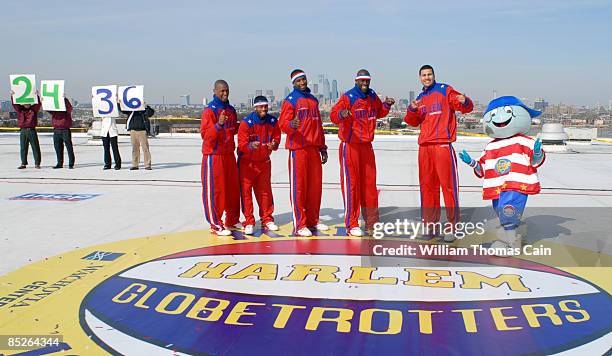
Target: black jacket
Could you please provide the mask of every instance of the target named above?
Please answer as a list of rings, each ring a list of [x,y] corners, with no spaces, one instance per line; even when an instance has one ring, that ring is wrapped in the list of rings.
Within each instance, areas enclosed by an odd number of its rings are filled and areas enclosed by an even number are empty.
[[[150,123],[149,118],[153,116],[155,112],[151,107],[147,105],[145,110],[135,111],[121,111],[121,113],[128,116],[127,127],[128,131],[134,130],[135,131],[145,131],[150,132]]]

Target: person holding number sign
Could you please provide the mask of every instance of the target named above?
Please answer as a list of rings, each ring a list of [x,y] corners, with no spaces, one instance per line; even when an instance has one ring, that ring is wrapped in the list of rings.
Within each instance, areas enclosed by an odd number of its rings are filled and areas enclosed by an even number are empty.
[[[436,82],[433,67],[424,64],[419,71],[419,77],[423,86],[421,94],[409,105],[404,121],[414,127],[420,126],[420,132],[418,140],[419,148],[418,160],[419,164],[419,177],[421,196],[421,217],[426,224],[435,224],[439,222],[440,216],[440,188],[443,194],[448,222],[451,226],[453,233],[445,233],[444,242],[451,242],[455,240],[454,227],[460,220],[458,193],[457,159],[452,143],[456,141],[456,121],[455,110],[465,114],[473,110],[473,102],[465,95],[456,91],[449,85]],[[430,236],[439,235],[440,231],[427,231]]]
[[[205,217],[211,227],[211,232],[219,236],[227,236],[232,234],[229,228],[233,228],[239,223],[240,213],[240,186],[236,159],[234,154],[235,148],[234,138],[238,129],[237,115],[233,106],[229,104],[229,84],[223,80],[217,80],[214,84],[214,93],[213,100],[202,112],[201,121],[202,153],[203,153],[201,174],[203,187],[203,201]],[[220,222],[223,212],[225,212],[225,223]]]
[[[115,164],[114,170],[120,170],[122,162],[118,145],[118,130],[116,125],[116,121],[114,117],[102,117],[101,136],[104,149],[104,165],[103,170],[107,170],[111,169],[111,155],[110,151],[112,146],[112,151]]]
[[[41,152],[36,129],[37,125],[37,120],[38,114],[41,108],[40,99],[38,97],[38,104],[15,104],[15,92],[11,91],[13,106],[17,114],[17,122],[20,129],[20,146],[21,164],[17,169],[25,169],[28,163],[27,159],[28,153],[28,148],[31,144],[35,163],[35,168],[40,169],[41,159]]]
[[[127,129],[130,133],[132,148],[132,166],[129,170],[138,170],[140,155],[140,148],[142,145],[142,149],[144,157],[144,165],[146,170],[151,170],[151,156],[149,148],[148,137],[150,130],[150,123],[149,118],[153,116],[155,112],[150,106],[146,105],[145,110],[131,111],[125,111],[121,110],[121,113],[128,116],[127,125],[126,123]]]
[[[67,98],[63,97],[66,109],[66,111],[48,111],[51,116],[52,125],[54,130],[53,133],[53,138],[54,146],[57,158],[57,164],[52,168],[57,169],[63,168],[64,156],[63,158],[64,145],[67,147],[69,169],[74,169],[75,158],[71,136],[72,117],[71,115],[73,108],[70,102]]]

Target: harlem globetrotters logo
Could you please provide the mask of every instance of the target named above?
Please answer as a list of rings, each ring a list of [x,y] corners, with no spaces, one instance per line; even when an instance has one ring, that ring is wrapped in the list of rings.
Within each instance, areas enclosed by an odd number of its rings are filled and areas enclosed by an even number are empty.
[[[346,239],[271,241],[234,243],[186,251],[157,259],[129,268],[101,283],[88,294],[81,306],[80,317],[82,326],[94,341],[112,353],[133,354],[173,352],[177,354],[302,354],[307,355],[360,353],[380,355],[395,354],[547,354],[571,350],[578,353],[590,344],[601,343],[610,331],[610,294],[590,283],[569,273],[550,267],[511,258],[495,259],[493,263],[474,257],[451,260],[411,258],[398,258],[388,265],[397,267],[375,267],[363,265],[363,241]]]

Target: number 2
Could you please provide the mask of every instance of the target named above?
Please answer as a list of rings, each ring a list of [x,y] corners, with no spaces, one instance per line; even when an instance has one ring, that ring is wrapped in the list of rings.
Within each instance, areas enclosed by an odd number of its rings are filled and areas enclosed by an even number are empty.
[[[32,86],[32,84],[28,78],[24,76],[20,76],[15,78],[14,79],[12,84],[17,85],[19,85],[20,81],[24,83],[26,87],[24,93],[19,97],[14,100],[18,104],[30,104],[34,103],[34,98],[29,98],[31,92]]]
[[[109,106],[109,107],[108,111],[106,111],[98,110],[99,114],[104,115],[110,114],[114,109],[114,105],[112,101],[108,99],[110,99],[112,95],[111,91],[107,89],[99,89],[95,92],[98,94],[104,94],[107,96],[102,97],[101,100],[107,102]]]

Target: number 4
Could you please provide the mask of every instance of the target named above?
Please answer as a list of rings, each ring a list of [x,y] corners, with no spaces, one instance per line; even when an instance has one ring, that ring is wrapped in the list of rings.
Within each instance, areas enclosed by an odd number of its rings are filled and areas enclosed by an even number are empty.
[[[48,86],[47,83],[43,83],[42,86],[42,96],[51,97],[54,99],[54,106],[57,110],[58,109],[60,108],[59,97],[59,85],[55,84],[51,86],[53,86],[53,91],[47,91]]]

